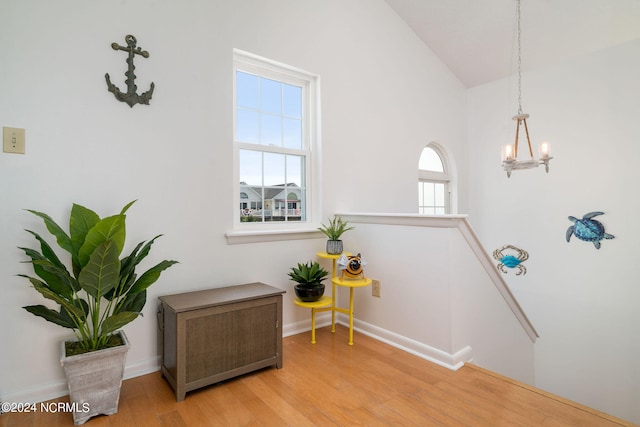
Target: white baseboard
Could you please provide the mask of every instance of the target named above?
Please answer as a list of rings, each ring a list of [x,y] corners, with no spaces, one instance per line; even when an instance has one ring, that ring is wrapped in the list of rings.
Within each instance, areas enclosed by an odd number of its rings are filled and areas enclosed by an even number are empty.
[[[354,330],[424,359],[449,369],[453,370],[457,370],[466,364],[472,361],[472,350],[470,346],[465,347],[453,354],[448,353],[439,349],[403,336],[368,323],[354,319]],[[305,320],[283,326],[283,336],[288,336],[310,331],[310,320]],[[331,324],[331,320],[330,313],[321,313],[316,316],[316,328],[320,328]],[[346,327],[350,326],[348,316],[342,313],[337,313],[336,319],[336,323]]]
[[[128,379],[133,378],[155,372],[160,371],[161,358],[159,355],[150,359],[133,364],[125,366],[124,379]]]
[[[452,354],[365,322],[354,319],[354,330],[407,352],[449,369],[455,370],[472,361],[471,347],[467,346]],[[3,402],[22,402],[37,403],[68,395],[66,380],[60,379],[49,383],[21,390],[2,396]],[[160,367],[160,355],[134,364],[126,364],[124,378],[128,379],[158,371]],[[310,331],[310,319],[283,325],[283,336],[289,336]],[[331,325],[331,313],[319,313],[316,317],[316,329]],[[348,327],[349,323],[346,315],[337,312],[336,323]]]
[[[452,370],[457,370],[472,360],[472,350],[469,345],[452,354],[439,349],[376,326],[356,319],[354,319],[354,330],[407,352],[415,355],[431,362]],[[339,323],[348,327],[348,316],[341,314],[338,317]]]
[[[283,327],[283,337],[285,337],[309,331],[311,330],[311,323],[310,319],[306,320],[300,321],[294,323],[284,324]],[[328,312],[325,312],[316,314],[316,329],[331,325],[331,314]]]
[[[1,400],[4,402],[15,403],[37,403],[64,396],[69,394],[66,379],[60,379],[49,383],[19,390],[9,394],[3,395]]]
[[[65,396],[69,394],[66,380],[62,378],[46,384],[20,390],[2,396],[2,401],[12,403],[37,403]],[[124,379],[128,379],[158,371],[160,368],[160,355],[147,360],[133,364],[128,364],[125,366]]]

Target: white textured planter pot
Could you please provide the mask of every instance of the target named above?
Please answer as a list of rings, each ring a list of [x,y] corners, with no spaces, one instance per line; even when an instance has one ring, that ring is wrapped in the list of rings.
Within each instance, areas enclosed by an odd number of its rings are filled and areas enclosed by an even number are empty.
[[[61,342],[61,365],[63,366],[68,385],[70,398],[73,414],[74,424],[79,425],[84,423],[91,417],[102,414],[109,415],[117,413],[121,385],[123,377],[126,358],[130,345],[128,340],[123,331],[119,331],[124,343],[122,346],[66,357],[65,352],[65,343]]]
[[[337,255],[342,253],[343,251],[343,244],[342,240],[327,240],[326,245],[326,251],[328,254],[332,254]]]

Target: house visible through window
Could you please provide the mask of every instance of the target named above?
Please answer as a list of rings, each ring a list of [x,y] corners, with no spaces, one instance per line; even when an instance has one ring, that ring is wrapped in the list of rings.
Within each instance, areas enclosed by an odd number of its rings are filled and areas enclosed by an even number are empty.
[[[236,51],[234,55],[234,72],[235,84],[234,111],[235,115],[234,144],[237,163],[237,201],[239,222],[305,222],[309,220],[310,195],[312,179],[311,168],[311,155],[314,142],[314,109],[312,103],[314,77],[304,73],[270,61]]]
[[[442,156],[438,152],[436,146],[428,145],[423,150],[420,157],[419,162],[418,199],[418,212],[421,214],[443,214],[450,213],[450,176],[448,172]]]

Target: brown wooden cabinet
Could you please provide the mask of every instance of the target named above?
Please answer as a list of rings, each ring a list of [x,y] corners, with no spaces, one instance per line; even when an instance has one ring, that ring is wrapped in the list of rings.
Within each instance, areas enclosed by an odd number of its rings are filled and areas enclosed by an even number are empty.
[[[247,284],[164,296],[160,297],[159,319],[162,341],[162,373],[175,391],[177,401],[183,401],[186,392],[269,366],[282,367],[282,295],[286,291],[261,283]]]

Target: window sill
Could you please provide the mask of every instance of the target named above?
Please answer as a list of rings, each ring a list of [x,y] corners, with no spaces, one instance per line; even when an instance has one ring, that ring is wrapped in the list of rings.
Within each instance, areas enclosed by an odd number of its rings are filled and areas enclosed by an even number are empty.
[[[229,245],[234,244],[257,243],[266,242],[295,240],[320,238],[325,237],[321,232],[314,228],[308,229],[282,230],[258,230],[236,231],[230,231],[225,234],[225,236]]]

